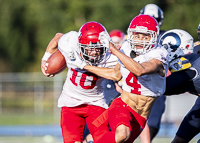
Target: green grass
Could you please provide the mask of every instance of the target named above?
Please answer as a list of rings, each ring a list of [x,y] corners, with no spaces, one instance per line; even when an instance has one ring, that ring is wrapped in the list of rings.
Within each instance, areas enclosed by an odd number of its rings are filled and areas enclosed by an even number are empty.
[[[58,139],[54,137],[50,136],[38,137],[26,137],[28,136],[20,137],[12,137],[8,136],[10,137],[0,137],[0,142],[3,143],[62,143],[62,139]]]
[[[29,137],[23,136],[25,137],[0,137],[0,142],[3,143],[62,143],[62,139],[61,138],[59,139],[52,136],[36,137]],[[171,143],[172,139],[173,138],[155,138],[152,143]],[[197,143],[198,140],[197,139],[193,139],[190,143]],[[133,143],[141,143],[140,139],[138,139]]]
[[[174,138],[163,138],[165,137],[161,138],[162,137],[159,138],[157,137],[153,139],[152,143],[171,143],[173,139]],[[194,139],[191,141],[189,142],[192,143],[197,143],[198,139],[194,138],[196,139]],[[141,143],[140,139],[139,138],[133,143]]]
[[[29,124],[33,125],[46,124],[52,124],[59,123],[59,118],[60,118],[58,114],[58,117],[56,117],[52,114],[44,114],[40,115],[32,114],[3,114],[1,115],[0,116],[0,125],[25,125]]]
[[[55,124],[59,124],[60,121],[58,120],[60,119],[59,115],[55,117],[52,113],[39,115],[35,114],[20,114],[15,113],[11,114],[1,114],[0,117],[0,125],[36,125]],[[62,138],[57,139],[57,138],[50,136],[39,137],[27,136],[14,137],[12,136],[0,136],[0,143],[14,143],[12,142],[19,143],[48,143],[62,143]],[[172,143],[170,142],[174,139],[170,138],[160,138],[156,137],[153,141],[152,143]],[[198,139],[194,138],[190,143],[197,143]],[[141,143],[140,139],[139,138],[133,143]]]

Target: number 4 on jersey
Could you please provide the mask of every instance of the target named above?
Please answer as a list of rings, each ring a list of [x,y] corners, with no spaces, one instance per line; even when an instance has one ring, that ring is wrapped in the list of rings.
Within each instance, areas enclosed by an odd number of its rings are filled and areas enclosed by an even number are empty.
[[[141,88],[141,85],[139,84],[137,79],[134,74],[130,72],[126,79],[126,84],[133,88],[132,90],[131,88],[131,93],[136,94],[142,95],[141,94],[141,92],[137,89]]]

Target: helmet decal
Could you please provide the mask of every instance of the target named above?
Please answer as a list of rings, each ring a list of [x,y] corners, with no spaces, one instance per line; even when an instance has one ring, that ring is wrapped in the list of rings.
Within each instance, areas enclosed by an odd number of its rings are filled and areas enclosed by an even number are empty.
[[[173,37],[173,40],[174,38],[173,42],[174,42],[174,39],[176,43],[173,43],[172,43],[172,39],[169,43],[164,43],[165,44],[169,44],[172,49],[174,49],[178,48],[181,44],[181,40],[178,34],[171,32],[172,33],[168,33],[164,35],[163,35],[159,42],[160,45],[163,45],[163,42],[165,40],[170,36]]]
[[[164,33],[161,37],[158,43],[166,48],[168,52],[169,61],[170,61],[182,55],[187,54],[193,53],[193,37],[187,32],[183,30],[179,29],[173,29]]]

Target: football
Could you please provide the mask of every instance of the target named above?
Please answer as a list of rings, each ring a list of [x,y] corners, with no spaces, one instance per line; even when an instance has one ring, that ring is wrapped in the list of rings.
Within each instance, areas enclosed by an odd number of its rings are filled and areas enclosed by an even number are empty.
[[[66,61],[64,57],[58,49],[57,51],[52,54],[48,59],[46,64],[47,66],[47,68],[46,73],[55,75],[56,74],[57,74],[65,70],[67,66],[66,65]]]

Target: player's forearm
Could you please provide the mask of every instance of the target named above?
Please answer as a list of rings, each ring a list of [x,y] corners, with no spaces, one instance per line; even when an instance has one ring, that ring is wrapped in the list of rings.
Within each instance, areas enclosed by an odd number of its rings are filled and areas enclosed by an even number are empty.
[[[93,73],[101,77],[111,80],[117,81],[121,79],[120,77],[121,76],[116,74],[114,69],[110,68],[104,68],[98,67],[87,65],[83,68],[86,70],[88,70],[88,71]]]
[[[123,64],[127,69],[135,75],[137,76],[141,76],[144,72],[145,69],[144,68],[141,64],[135,61],[131,58],[122,53],[121,51],[116,49],[113,49],[111,50],[112,54],[113,54],[118,57],[118,58]]]
[[[61,36],[63,36],[63,33],[57,33],[49,43],[46,49],[46,52],[48,52],[52,54],[53,53],[57,50],[58,50],[58,42]]]

